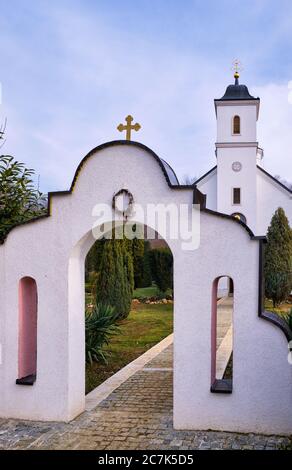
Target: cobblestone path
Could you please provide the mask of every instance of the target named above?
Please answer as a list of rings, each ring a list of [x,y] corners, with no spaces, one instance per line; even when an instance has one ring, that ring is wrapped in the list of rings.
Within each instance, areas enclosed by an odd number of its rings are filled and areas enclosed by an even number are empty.
[[[113,392],[93,410],[84,413],[69,424],[55,423],[34,423],[25,421],[5,420],[0,420],[0,449],[93,449],[97,450],[112,449],[162,449],[174,450],[185,449],[279,449],[290,444],[289,438],[285,437],[230,433],[226,432],[175,431],[172,426],[172,346],[169,346],[143,368],[132,376]]]

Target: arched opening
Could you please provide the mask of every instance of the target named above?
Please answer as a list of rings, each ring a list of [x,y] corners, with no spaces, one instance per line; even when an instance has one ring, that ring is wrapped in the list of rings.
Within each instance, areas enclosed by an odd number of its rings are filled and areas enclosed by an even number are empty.
[[[86,393],[88,393],[111,375],[134,360],[168,335],[172,333],[173,325],[173,262],[171,250],[165,241],[158,237],[157,233],[144,225],[137,224],[135,228],[138,238],[110,240],[103,238],[95,241],[86,256],[85,265],[86,355],[90,354],[86,362]],[[96,350],[97,355],[94,359],[94,350],[90,352],[92,346],[90,325],[87,319],[95,310],[98,305],[100,317],[96,317],[97,322],[102,322],[102,318],[106,316],[107,309],[113,309],[117,316],[117,320],[112,322],[108,329],[117,325],[118,331],[108,337],[108,343],[101,344],[101,350]],[[169,368],[172,368],[172,354],[170,353],[167,360]]]
[[[218,393],[232,393],[233,364],[233,315],[234,303],[233,299],[234,291],[234,284],[232,278],[225,276],[219,276],[213,281],[212,290],[211,334],[211,392]]]
[[[233,134],[240,134],[241,130],[240,128],[241,126],[240,120],[240,116],[237,115],[233,117]]]
[[[69,362],[73,367],[68,369],[70,374],[69,381],[76,404],[74,414],[84,407],[85,394],[91,391],[116,372],[135,359],[166,337],[171,341],[170,335],[173,330],[173,289],[172,254],[170,248],[164,239],[158,238],[157,233],[147,226],[142,225],[144,234],[143,247],[144,253],[135,259],[134,288],[129,315],[117,322],[119,331],[109,335],[108,341],[101,346],[101,352],[105,357],[106,361],[102,362],[102,355],[97,351],[97,362],[93,352],[91,353],[92,363],[88,360],[87,315],[94,309],[96,304],[103,304],[104,299],[95,301],[98,286],[101,281],[100,273],[104,266],[113,266],[111,248],[105,254],[104,247],[108,242],[101,237],[96,240],[91,230],[78,242],[72,251],[69,262],[69,317],[75,320],[69,322],[69,340],[71,345]],[[165,279],[161,279],[161,272],[146,273],[149,261],[155,265],[156,260],[159,266],[168,266],[169,272]],[[172,344],[170,343],[166,361],[168,373],[172,374]],[[111,304],[117,293],[115,289],[114,296],[109,295],[106,307],[115,307]],[[102,321],[105,308],[101,310],[97,322]],[[154,250],[159,259],[155,259],[150,255]],[[139,268],[141,264],[144,271],[142,277]],[[118,249],[114,253],[114,262],[116,261]],[[157,285],[161,281],[164,292]],[[103,227],[103,233],[107,233],[106,227]],[[102,257],[108,258],[105,264]],[[103,282],[104,290],[108,287]],[[93,261],[92,256],[97,256]],[[118,268],[114,266],[113,271]],[[83,404],[81,399],[83,395]]]
[[[18,378],[16,381],[17,384],[26,385],[33,385],[36,379],[37,371],[37,306],[38,302],[37,293],[37,285],[35,280],[30,277],[23,277],[19,282],[19,327],[18,350]]]

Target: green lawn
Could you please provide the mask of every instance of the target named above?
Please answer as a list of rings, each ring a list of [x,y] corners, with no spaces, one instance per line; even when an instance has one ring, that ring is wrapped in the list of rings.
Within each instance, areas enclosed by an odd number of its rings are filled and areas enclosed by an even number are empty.
[[[133,296],[133,298],[142,298],[140,297],[146,298],[159,296],[161,294],[158,289],[157,286],[153,285],[152,286],[143,288],[140,288],[134,289]],[[166,293],[166,295],[171,295],[172,293],[171,289],[168,289]]]
[[[133,298],[146,297],[152,297],[157,296],[159,292],[158,288],[154,285],[153,286],[142,288],[140,288],[134,289],[133,296]]]
[[[265,309],[271,311],[272,311],[280,315],[281,316],[285,315],[289,312],[292,307],[292,304],[287,302],[283,302],[279,307],[273,308],[273,304],[272,301],[268,300],[266,300],[265,303]]]
[[[112,353],[108,360],[108,365],[97,363],[86,366],[86,393],[88,393],[97,386],[130,362],[142,354],[172,332],[173,328],[173,304],[158,304],[154,305],[144,304],[138,304],[132,310],[128,318],[120,323],[121,334],[113,336],[108,349]]]

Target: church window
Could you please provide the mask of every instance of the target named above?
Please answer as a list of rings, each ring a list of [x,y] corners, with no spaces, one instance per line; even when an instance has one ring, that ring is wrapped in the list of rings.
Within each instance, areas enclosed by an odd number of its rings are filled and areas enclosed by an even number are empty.
[[[233,134],[240,134],[240,118],[237,114],[235,117],[234,115],[233,122]]]
[[[233,204],[241,204],[241,189],[239,188],[233,188]]]
[[[37,285],[35,280],[30,277],[23,277],[19,283],[19,316],[18,357],[18,378],[15,383],[22,385],[32,385],[36,379],[37,357],[37,306],[38,302],[37,295]]]
[[[219,276],[214,281],[212,287],[212,303],[211,326],[211,392],[216,393],[232,393],[233,366],[233,324],[234,302],[233,303],[234,287],[233,280],[227,276]]]

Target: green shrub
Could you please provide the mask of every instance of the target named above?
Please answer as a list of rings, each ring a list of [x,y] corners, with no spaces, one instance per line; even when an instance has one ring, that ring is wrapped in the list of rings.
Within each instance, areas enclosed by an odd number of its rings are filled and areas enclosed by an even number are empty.
[[[109,352],[104,351],[104,346],[109,344],[110,337],[121,332],[116,323],[118,318],[112,307],[104,305],[96,305],[92,310],[86,310],[85,325],[86,347],[86,362],[90,363],[102,361],[101,362],[107,363],[107,359]]]
[[[265,277],[265,294],[267,298],[272,299],[274,308],[279,305],[282,301],[286,300],[292,288],[292,234],[288,220],[283,209],[282,208],[278,208],[272,218],[267,234],[267,244],[265,250],[265,263],[264,267]]]
[[[47,214],[47,202],[46,197],[35,188],[33,181],[34,170],[25,168],[24,164],[17,161],[11,156],[1,154],[0,159],[0,240],[4,240],[8,232],[13,226],[27,221],[34,218]]]
[[[172,255],[169,249],[163,248],[158,249],[150,250],[150,261],[152,277],[156,284],[158,288],[162,293],[166,292],[168,288],[172,289],[173,285],[173,260]]]

